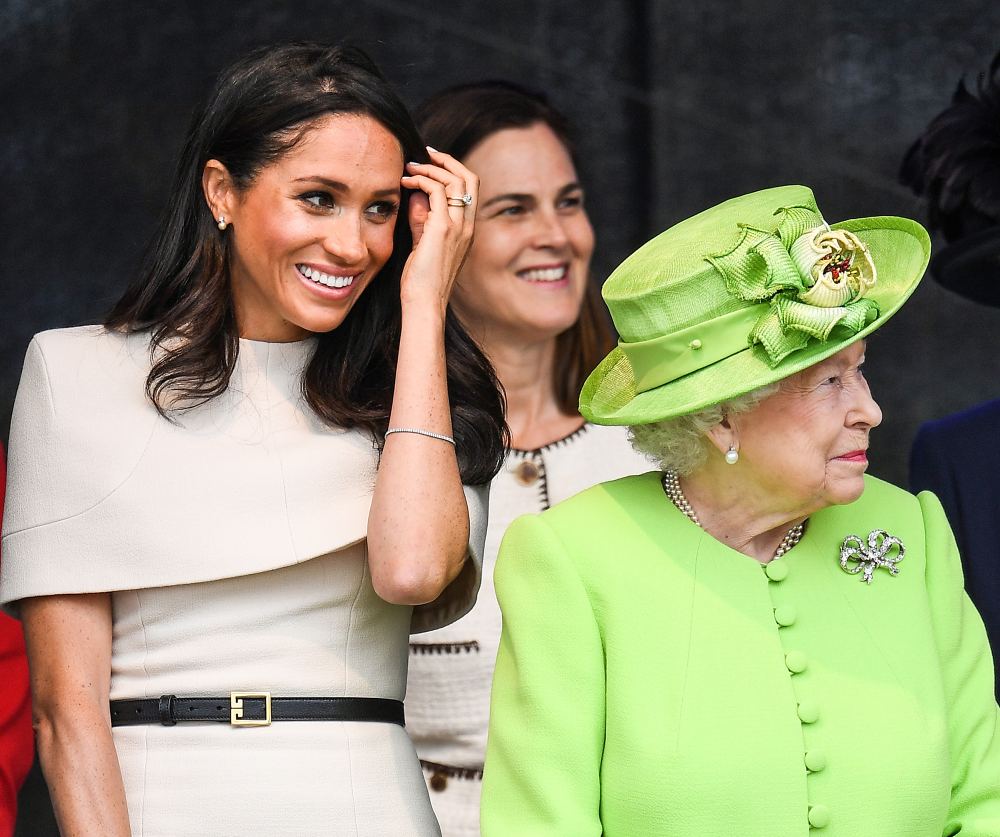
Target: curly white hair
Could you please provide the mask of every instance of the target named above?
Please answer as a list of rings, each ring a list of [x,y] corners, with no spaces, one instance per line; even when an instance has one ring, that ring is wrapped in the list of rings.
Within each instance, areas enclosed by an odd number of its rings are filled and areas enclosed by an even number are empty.
[[[713,446],[706,436],[707,430],[723,421],[726,417],[749,412],[778,390],[780,384],[772,383],[730,400],[716,404],[699,411],[657,422],[629,427],[629,440],[636,451],[657,463],[664,470],[672,470],[683,476],[698,470],[705,462]]]

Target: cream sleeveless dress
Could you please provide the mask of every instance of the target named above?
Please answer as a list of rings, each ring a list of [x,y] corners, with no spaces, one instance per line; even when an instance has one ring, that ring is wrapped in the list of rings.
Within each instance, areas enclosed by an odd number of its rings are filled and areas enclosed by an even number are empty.
[[[370,438],[323,425],[302,402],[300,373],[314,350],[314,340],[279,345],[244,340],[228,392],[171,423],[156,414],[142,392],[149,364],[147,339],[89,327],[40,333],[29,348],[12,422],[9,481],[0,573],[0,600],[7,604],[30,595],[111,591],[113,607],[111,699],[161,696],[228,696],[231,691],[269,691],[272,695],[404,698],[408,633],[445,626],[471,609],[479,583],[485,525],[486,490],[467,489],[471,528],[470,561],[437,602],[417,608],[388,605],[373,592],[366,561],[365,534],[377,459]],[[435,835],[439,833],[412,744],[403,727],[381,723],[277,722],[267,727],[235,728],[221,722],[117,727],[112,732],[126,789],[132,832],[137,837],[222,837],[226,835]]]

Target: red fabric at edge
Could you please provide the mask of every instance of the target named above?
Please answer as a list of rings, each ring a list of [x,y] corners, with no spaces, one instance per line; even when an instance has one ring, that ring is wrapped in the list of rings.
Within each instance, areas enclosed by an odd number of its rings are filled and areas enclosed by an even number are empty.
[[[14,831],[17,808],[17,793],[32,764],[34,743],[31,725],[31,712],[27,662],[20,622],[0,612],[0,837],[10,837]],[[2,516],[6,479],[5,461],[2,447],[0,447],[0,516]]]

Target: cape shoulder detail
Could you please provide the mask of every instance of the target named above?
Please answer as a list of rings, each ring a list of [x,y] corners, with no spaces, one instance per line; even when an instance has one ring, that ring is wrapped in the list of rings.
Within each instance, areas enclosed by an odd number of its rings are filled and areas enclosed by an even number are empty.
[[[340,549],[364,540],[377,462],[373,441],[359,432],[341,430],[324,425],[302,402],[299,379],[311,347],[305,344],[267,344],[244,341],[230,387],[224,395],[167,421],[150,404],[144,389],[150,361],[147,336],[110,333],[98,326],[42,332],[29,345],[12,421],[0,599],[7,602],[30,595],[107,591],[203,581],[275,569]]]

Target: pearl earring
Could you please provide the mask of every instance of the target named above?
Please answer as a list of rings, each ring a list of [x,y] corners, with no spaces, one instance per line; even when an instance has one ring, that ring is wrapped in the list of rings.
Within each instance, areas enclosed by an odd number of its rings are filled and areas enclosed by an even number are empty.
[[[729,449],[727,451],[724,456],[726,461],[729,465],[733,465],[737,463],[739,459],[739,454],[734,445],[730,445]]]
[[[223,231],[227,229],[228,224],[224,215],[220,215],[218,219],[217,225],[219,230]]]

